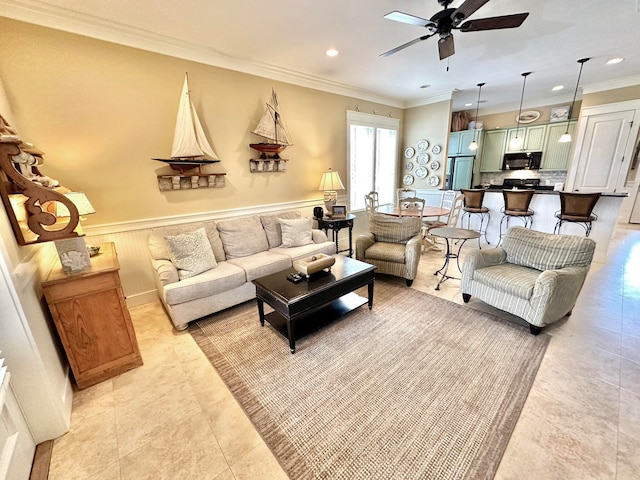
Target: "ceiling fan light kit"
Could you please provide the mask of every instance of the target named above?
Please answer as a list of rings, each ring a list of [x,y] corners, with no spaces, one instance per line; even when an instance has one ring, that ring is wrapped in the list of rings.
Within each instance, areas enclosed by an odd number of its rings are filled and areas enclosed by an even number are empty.
[[[589,58],[583,58],[576,61],[580,64],[579,74],[577,80],[573,98],[569,112],[566,129],[564,134],[559,138],[559,143],[568,143],[572,141],[571,136],[569,132],[569,126],[576,98],[582,71],[584,64],[591,59]]]
[[[443,60],[453,55],[455,51],[452,30],[458,30],[464,32],[482,31],[520,27],[529,14],[528,12],[516,14],[484,18],[462,22],[486,4],[490,0],[466,0],[457,8],[448,8],[454,0],[437,0],[444,9],[435,14],[428,20],[412,15],[397,11],[391,12],[383,17],[391,20],[426,28],[429,34],[425,35],[399,46],[380,55],[382,57],[388,56],[431,37],[439,34],[438,43],[439,59]]]
[[[469,150],[474,151],[478,149],[477,136],[477,130],[476,126],[478,121],[478,117],[480,100],[481,90],[485,83],[478,83],[478,96],[476,110],[474,125],[474,139],[470,144],[468,148]]]
[[[520,118],[522,111],[522,107],[526,82],[527,77],[533,72],[525,72],[521,74],[523,77],[523,84],[520,103],[517,120],[517,125],[515,138],[511,140],[510,145],[510,150],[516,150],[521,148],[523,144],[523,140],[518,137],[519,132]]]

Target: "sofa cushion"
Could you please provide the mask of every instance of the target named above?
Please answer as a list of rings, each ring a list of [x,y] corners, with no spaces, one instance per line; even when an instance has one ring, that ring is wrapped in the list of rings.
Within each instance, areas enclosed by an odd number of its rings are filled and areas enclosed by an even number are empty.
[[[589,238],[571,235],[556,235],[535,231],[521,227],[513,227],[508,230],[503,242],[503,248],[507,253],[506,262],[521,265],[543,271],[573,266],[585,267],[591,264],[595,248],[595,242]]]
[[[280,246],[287,248],[307,245],[313,243],[312,236],[312,219],[308,218],[301,218],[299,219],[279,219],[282,232],[282,245]]]
[[[381,215],[375,215],[371,218],[369,226],[370,232],[374,234],[376,242],[405,243],[420,232],[422,225],[421,219],[417,217],[396,217]]]
[[[243,285],[246,281],[246,276],[244,270],[227,262],[222,262],[214,269],[202,273],[196,276],[165,286],[164,290],[165,300],[169,305],[173,305],[211,296]]]
[[[214,254],[206,234],[205,229],[202,227],[193,231],[173,236],[169,235],[164,236],[171,261],[178,270],[180,280],[186,279],[208,270],[215,268],[217,264]]]
[[[228,259],[244,257],[268,250],[269,246],[266,235],[261,222],[257,216],[249,216],[218,222],[218,228],[224,249]]]
[[[473,280],[485,285],[492,291],[500,291],[525,299],[531,298],[536,282],[541,273],[539,270],[509,263],[501,264],[479,269],[473,272]]]
[[[300,259],[314,254],[323,253],[331,255],[335,253],[335,243],[331,241],[324,241],[320,243],[312,243],[308,245],[287,248],[285,247],[278,247],[269,250],[270,252],[288,256],[293,260]],[[322,232],[323,236],[324,232]]]
[[[269,215],[261,216],[260,219],[266,234],[270,248],[279,247],[282,243],[281,226],[279,220],[282,219],[294,219],[301,218],[300,212],[296,211],[287,211],[289,212],[284,212],[274,215]]]
[[[290,257],[266,251],[267,252],[260,252],[250,256],[231,259],[228,262],[243,269],[245,272],[247,281],[251,281],[266,275],[290,268],[292,265],[292,261]]]
[[[170,260],[170,258],[166,243],[163,237],[165,235],[177,235],[195,230],[200,227],[204,227],[216,260],[217,262],[221,262],[226,259],[224,250],[219,235],[215,221],[211,220],[207,220],[201,222],[166,226],[157,228],[152,230],[148,240],[148,244],[152,259],[157,260]]]

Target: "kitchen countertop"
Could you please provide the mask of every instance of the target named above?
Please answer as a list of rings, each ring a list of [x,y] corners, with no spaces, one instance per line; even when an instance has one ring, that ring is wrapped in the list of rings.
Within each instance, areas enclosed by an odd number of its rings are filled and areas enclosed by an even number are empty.
[[[626,192],[602,192],[600,196],[607,197],[627,197],[630,195]],[[557,195],[561,192],[547,189],[532,188],[535,192],[535,194],[550,195]],[[505,188],[497,185],[493,188],[487,189],[486,193],[499,193],[503,190],[514,190],[510,188]],[[525,188],[520,188],[516,190],[528,190]]]

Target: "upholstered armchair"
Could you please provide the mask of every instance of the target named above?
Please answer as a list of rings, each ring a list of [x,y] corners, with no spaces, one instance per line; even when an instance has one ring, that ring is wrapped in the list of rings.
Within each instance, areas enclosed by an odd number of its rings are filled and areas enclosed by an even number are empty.
[[[520,317],[529,323],[531,333],[537,335],[544,326],[556,321],[571,313],[588,273],[595,249],[595,242],[587,238],[571,235],[556,235],[534,231],[521,227],[512,227],[507,232],[500,248],[471,251],[465,258],[462,270],[461,291],[465,303],[473,296],[495,307]]]
[[[416,216],[409,216],[397,217],[381,215],[372,215],[369,224],[370,233],[359,236],[356,240],[356,259],[378,266],[377,272],[402,277],[406,280],[407,287],[411,285],[417,274],[417,270],[421,255],[421,218]]]

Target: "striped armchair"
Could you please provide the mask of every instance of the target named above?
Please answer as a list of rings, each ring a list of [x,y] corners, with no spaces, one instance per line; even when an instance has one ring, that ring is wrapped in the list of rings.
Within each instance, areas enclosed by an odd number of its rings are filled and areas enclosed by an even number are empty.
[[[534,231],[521,227],[513,227],[508,230],[501,247],[488,250],[476,250],[467,255],[463,264],[461,287],[464,302],[468,302],[472,295],[493,306],[522,318],[529,323],[531,333],[537,335],[545,325],[552,323],[571,313],[588,273],[595,249],[595,242],[588,238],[570,235],[556,235]]]
[[[370,233],[359,236],[356,240],[356,259],[378,266],[377,272],[405,278],[407,286],[411,285],[416,276],[421,254],[422,239],[420,233],[422,225],[421,218],[416,216],[408,217],[395,217],[383,215],[372,215],[369,224]]]

